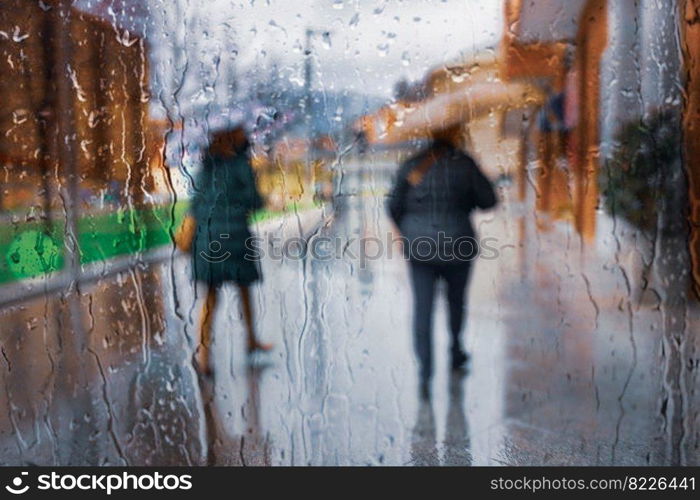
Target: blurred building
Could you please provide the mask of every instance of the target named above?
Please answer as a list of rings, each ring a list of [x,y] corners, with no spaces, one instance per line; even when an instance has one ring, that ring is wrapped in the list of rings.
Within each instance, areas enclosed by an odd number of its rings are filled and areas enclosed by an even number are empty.
[[[140,203],[151,188],[148,157],[158,153],[158,145],[150,144],[159,134],[149,133],[149,78],[147,46],[143,39],[95,14],[78,10],[61,0],[41,2],[21,0],[6,0],[0,11],[0,89],[4,104],[0,112],[0,163],[3,172],[0,210],[25,209],[29,206],[40,206],[47,212],[64,205],[59,193],[76,180],[73,190],[82,205],[94,208],[97,204],[130,202]]]
[[[501,45],[503,76],[510,80],[536,81],[548,92],[548,104],[540,112],[538,133],[541,174],[537,179],[542,197],[540,208],[551,211],[556,208],[556,199],[572,199],[574,225],[585,240],[593,239],[596,229],[596,210],[601,206],[611,206],[599,189],[604,166],[614,169],[625,169],[629,175],[620,174],[623,187],[652,182],[631,168],[639,151],[633,151],[637,142],[648,151],[662,146],[644,144],[656,140],[646,129],[670,130],[663,139],[674,152],[653,152],[649,155],[656,173],[664,178],[659,188],[665,193],[650,202],[654,209],[641,214],[621,214],[623,218],[654,229],[660,234],[687,231],[686,214],[690,217],[691,241],[690,250],[696,289],[700,280],[700,242],[698,237],[700,168],[696,160],[700,138],[697,127],[700,94],[698,61],[700,4],[697,0],[633,2],[616,2],[604,0],[548,0],[536,3],[519,0],[507,0],[505,4],[505,31]],[[639,198],[641,193],[630,190],[617,196],[630,195]],[[566,161],[557,163],[557,156],[565,156]]]
[[[684,154],[688,173],[690,208],[690,235],[691,257],[693,261],[693,278],[696,294],[700,295],[700,166],[699,162],[700,154],[700,0],[685,0],[682,4],[682,9],[680,13],[681,36],[685,73],[685,97],[683,119],[684,145]]]

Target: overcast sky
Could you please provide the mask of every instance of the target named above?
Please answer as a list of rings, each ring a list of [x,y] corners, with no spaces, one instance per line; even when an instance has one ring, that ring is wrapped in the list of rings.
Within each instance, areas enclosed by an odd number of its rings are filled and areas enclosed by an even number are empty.
[[[273,0],[189,0],[184,10],[188,23],[188,32],[202,40],[199,59],[203,62],[219,53],[222,60],[230,59],[232,46],[238,51],[236,65],[240,68],[263,68],[275,61],[292,85],[304,85],[301,72],[305,32],[308,27],[319,32],[312,44],[316,73],[314,87],[332,90],[348,89],[376,95],[389,95],[396,81],[403,77],[413,80],[421,77],[432,67],[455,60],[488,46],[495,47],[501,35],[503,0],[311,0],[307,1]],[[331,35],[324,37],[322,33],[327,31]]]

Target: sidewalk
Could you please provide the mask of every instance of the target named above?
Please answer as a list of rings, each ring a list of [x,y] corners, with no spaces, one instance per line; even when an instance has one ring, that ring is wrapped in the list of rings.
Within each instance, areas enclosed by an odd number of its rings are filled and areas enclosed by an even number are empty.
[[[469,296],[469,319],[464,340],[474,359],[467,377],[452,377],[449,372],[446,303],[440,292],[434,320],[436,369],[431,402],[419,401],[411,332],[411,296],[406,262],[395,255],[361,262],[349,252],[330,260],[307,257],[263,260],[263,281],[252,289],[260,336],[276,346],[270,355],[246,359],[238,296],[234,287],[226,287],[214,322],[212,411],[207,415],[191,360],[203,293],[192,284],[189,258],[175,258],[138,266],[97,280],[67,298],[52,293],[2,310],[4,365],[0,363],[5,390],[0,409],[0,454],[9,463],[201,464],[205,448],[204,429],[215,430],[212,447],[219,465],[263,464],[362,465],[442,464],[447,465],[639,465],[698,464],[698,454],[694,447],[697,407],[692,366],[695,339],[680,336],[682,351],[675,351],[673,334],[698,330],[696,306],[671,307],[661,274],[654,280],[654,293],[637,296],[631,291],[641,245],[600,213],[598,239],[585,247],[566,221],[544,224],[530,206],[515,202],[515,187],[502,191],[504,201],[495,211],[477,215],[474,222],[482,238],[492,237],[499,256],[476,261]],[[325,213],[291,214],[285,220],[259,226],[256,234],[283,233],[286,239],[379,237],[391,229],[383,202],[391,171],[348,170],[333,218],[315,225]],[[67,342],[82,335],[86,345],[75,349]],[[73,349],[83,355],[71,361]]]

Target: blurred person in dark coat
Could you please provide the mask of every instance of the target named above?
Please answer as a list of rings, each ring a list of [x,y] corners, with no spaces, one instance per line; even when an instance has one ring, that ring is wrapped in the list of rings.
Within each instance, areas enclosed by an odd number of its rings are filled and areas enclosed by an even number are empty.
[[[429,391],[429,382],[433,372],[432,339],[432,322],[435,285],[439,278],[446,282],[449,307],[449,324],[451,336],[451,367],[456,370],[461,369],[469,359],[461,344],[461,334],[466,308],[465,295],[471,268],[471,261],[478,256],[479,247],[470,218],[472,210],[493,208],[498,201],[491,183],[482,172],[472,157],[455,146],[459,136],[459,129],[449,129],[436,134],[428,147],[402,164],[399,169],[396,180],[388,201],[388,212],[403,236],[405,254],[409,261],[414,299],[413,323],[414,345],[420,368],[421,394],[427,398]]]
[[[195,181],[195,193],[192,199],[191,214],[196,221],[196,228],[192,244],[193,271],[195,280],[208,286],[201,322],[200,341],[197,351],[198,370],[208,375],[211,371],[209,358],[213,320],[222,285],[229,282],[234,283],[239,290],[247,335],[247,351],[269,350],[272,346],[262,343],[256,338],[250,286],[261,279],[259,262],[247,253],[246,240],[252,236],[248,226],[248,218],[252,212],[262,208],[263,201],[257,189],[254,175],[249,159],[249,144],[243,127],[218,132],[213,135],[202,165],[202,169]]]

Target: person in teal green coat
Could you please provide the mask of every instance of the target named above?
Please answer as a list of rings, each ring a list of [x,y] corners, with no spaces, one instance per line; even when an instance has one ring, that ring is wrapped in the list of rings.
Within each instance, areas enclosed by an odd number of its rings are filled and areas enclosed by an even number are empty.
[[[202,316],[200,342],[197,351],[197,363],[199,371],[207,375],[211,374],[209,357],[213,319],[221,287],[225,283],[232,282],[239,288],[247,334],[247,347],[249,353],[259,350],[267,351],[272,347],[257,340],[254,327],[254,318],[249,286],[262,279],[258,260],[248,252],[246,242],[251,236],[248,219],[252,212],[263,208],[263,201],[257,189],[254,174],[249,161],[249,143],[242,127],[217,132],[213,135],[199,175],[195,178],[191,212],[196,222],[196,228],[192,243],[193,274],[196,281],[207,285],[207,294]]]

